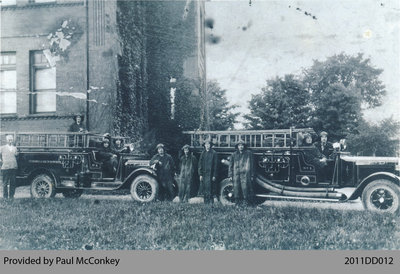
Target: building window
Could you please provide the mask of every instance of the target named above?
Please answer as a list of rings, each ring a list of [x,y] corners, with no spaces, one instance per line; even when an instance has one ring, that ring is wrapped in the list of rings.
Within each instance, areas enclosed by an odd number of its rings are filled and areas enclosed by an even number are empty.
[[[35,51],[31,53],[31,88],[32,92],[31,97],[31,112],[33,113],[56,112],[56,68],[50,66],[45,56],[42,51]]]
[[[15,6],[16,4],[16,0],[2,0],[0,3],[1,6]]]
[[[0,114],[15,114],[17,110],[17,88],[16,65],[16,52],[9,52],[5,53],[0,53]]]

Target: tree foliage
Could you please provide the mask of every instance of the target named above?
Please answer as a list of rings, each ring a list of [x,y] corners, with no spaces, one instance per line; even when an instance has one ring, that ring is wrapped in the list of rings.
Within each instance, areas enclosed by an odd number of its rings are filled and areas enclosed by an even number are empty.
[[[293,75],[287,75],[283,78],[277,77],[274,79],[267,81],[267,86],[263,88],[260,94],[253,95],[250,101],[250,107],[251,113],[244,116],[249,122],[248,127],[254,129],[277,129],[288,128],[292,126],[301,127],[307,127],[310,123],[311,109],[309,103],[309,93],[304,87],[303,83]]]
[[[178,83],[176,93],[176,106],[175,119],[180,127],[184,130],[199,130],[201,126],[202,105],[201,102],[203,98],[200,93],[200,82],[187,79]],[[213,80],[207,83],[208,96],[207,94],[207,103],[209,110],[209,114],[210,130],[222,130],[233,129],[234,125],[239,114],[234,112],[236,105],[229,105],[226,95],[226,90],[220,88],[219,84]]]
[[[312,96],[313,104],[312,119],[309,125],[319,132],[323,130],[329,132],[330,138],[338,140],[345,137],[348,134],[354,130],[362,119],[360,96],[349,88],[340,83],[335,83],[327,87],[324,92],[316,96]]]
[[[358,154],[368,156],[396,156],[396,151],[398,154],[399,140],[396,138],[399,134],[400,127],[400,123],[396,121],[391,118],[382,121],[378,124],[370,124],[364,121],[357,127],[355,131],[347,136],[348,147],[353,154]]]
[[[369,58],[365,59],[363,58],[363,54],[360,53],[356,56],[350,56],[343,53],[329,57],[327,60],[322,62],[315,60],[312,66],[304,71],[304,82],[312,93],[315,100],[320,95],[327,92],[327,88],[332,85],[340,83],[351,91],[357,94],[361,94],[360,98],[363,106],[370,108],[381,105],[382,99],[386,92],[385,87],[379,77],[383,70],[375,68],[372,65]]]
[[[329,132],[331,139],[340,139],[353,132],[362,120],[362,109],[379,106],[386,91],[379,77],[383,70],[374,68],[369,59],[364,59],[362,54],[351,56],[342,53],[328,58],[322,62],[315,60],[313,64],[309,69],[305,69],[303,74],[297,76],[287,75],[283,78],[277,78],[267,81],[267,85],[262,89],[260,94],[253,95],[249,103],[250,107],[250,114],[244,117],[249,121],[248,128],[257,129],[263,128],[267,129],[295,127],[311,127],[318,132],[323,130]]]
[[[232,111],[238,106],[236,105],[229,105],[226,95],[226,90],[220,88],[219,84],[215,81],[211,81],[207,83],[207,88],[208,94],[207,103],[209,108],[209,112],[210,130],[224,130],[233,129],[237,118],[239,114]]]

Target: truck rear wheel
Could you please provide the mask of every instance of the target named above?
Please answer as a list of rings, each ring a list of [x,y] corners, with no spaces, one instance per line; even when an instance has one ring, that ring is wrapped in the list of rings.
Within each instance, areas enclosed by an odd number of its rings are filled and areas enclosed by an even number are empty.
[[[400,206],[400,187],[388,180],[383,179],[379,179],[372,182],[367,185],[363,191],[362,195],[362,199],[363,203],[365,209],[377,212],[387,213],[398,213]]]
[[[155,178],[149,175],[138,175],[133,181],[130,188],[130,192],[133,199],[140,202],[150,202],[156,199],[158,192],[158,184]]]
[[[226,205],[234,205],[234,197],[233,186],[233,182],[231,181],[227,178],[228,179],[224,179],[221,183],[220,196],[220,200],[221,204]]]
[[[34,198],[50,198],[55,196],[56,192],[54,182],[52,178],[49,175],[45,174],[40,174],[34,178],[31,183],[31,189],[30,187],[31,195]]]

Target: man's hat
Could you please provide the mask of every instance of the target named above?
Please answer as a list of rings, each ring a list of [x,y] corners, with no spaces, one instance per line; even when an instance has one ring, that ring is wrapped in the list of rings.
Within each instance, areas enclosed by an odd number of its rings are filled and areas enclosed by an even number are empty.
[[[320,137],[324,136],[328,136],[328,133],[324,131],[323,131],[321,132],[320,133]]]
[[[307,139],[305,138],[310,137],[312,138],[312,137],[311,133],[306,133],[303,135],[303,139]]]
[[[156,150],[158,150],[160,148],[166,149],[165,148],[164,144],[160,143],[156,146]]]
[[[113,144],[116,145],[116,143],[119,139],[121,141],[121,145],[124,144],[124,138],[119,136],[115,137],[113,139]]]
[[[238,147],[239,144],[243,144],[245,148],[246,146],[247,148],[247,144],[242,140],[240,140],[236,143],[235,148],[239,148]]]
[[[190,149],[190,146],[187,144],[186,144],[182,147],[182,151],[183,150],[186,148]]]
[[[207,139],[203,142],[203,146],[205,146],[206,143],[209,143],[212,148],[213,144],[213,141],[212,143],[211,139]]]
[[[78,114],[74,116],[73,119],[76,123],[77,117],[80,117],[82,122],[84,121],[84,115],[80,114]]]

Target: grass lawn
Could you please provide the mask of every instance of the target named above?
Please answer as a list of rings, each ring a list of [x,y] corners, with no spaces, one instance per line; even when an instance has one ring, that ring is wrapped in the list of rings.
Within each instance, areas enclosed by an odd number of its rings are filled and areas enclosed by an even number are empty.
[[[331,209],[314,209],[291,207],[226,207],[219,205],[212,206],[200,204],[180,204],[168,202],[157,202],[146,204],[140,204],[132,201],[83,199],[58,199],[38,200],[26,198],[11,200],[0,199],[0,249],[56,249],[67,250],[90,249],[115,250],[154,249],[202,250],[219,249],[303,250],[316,249],[352,250],[357,249],[400,249],[400,216],[382,215],[364,211],[343,211]]]

